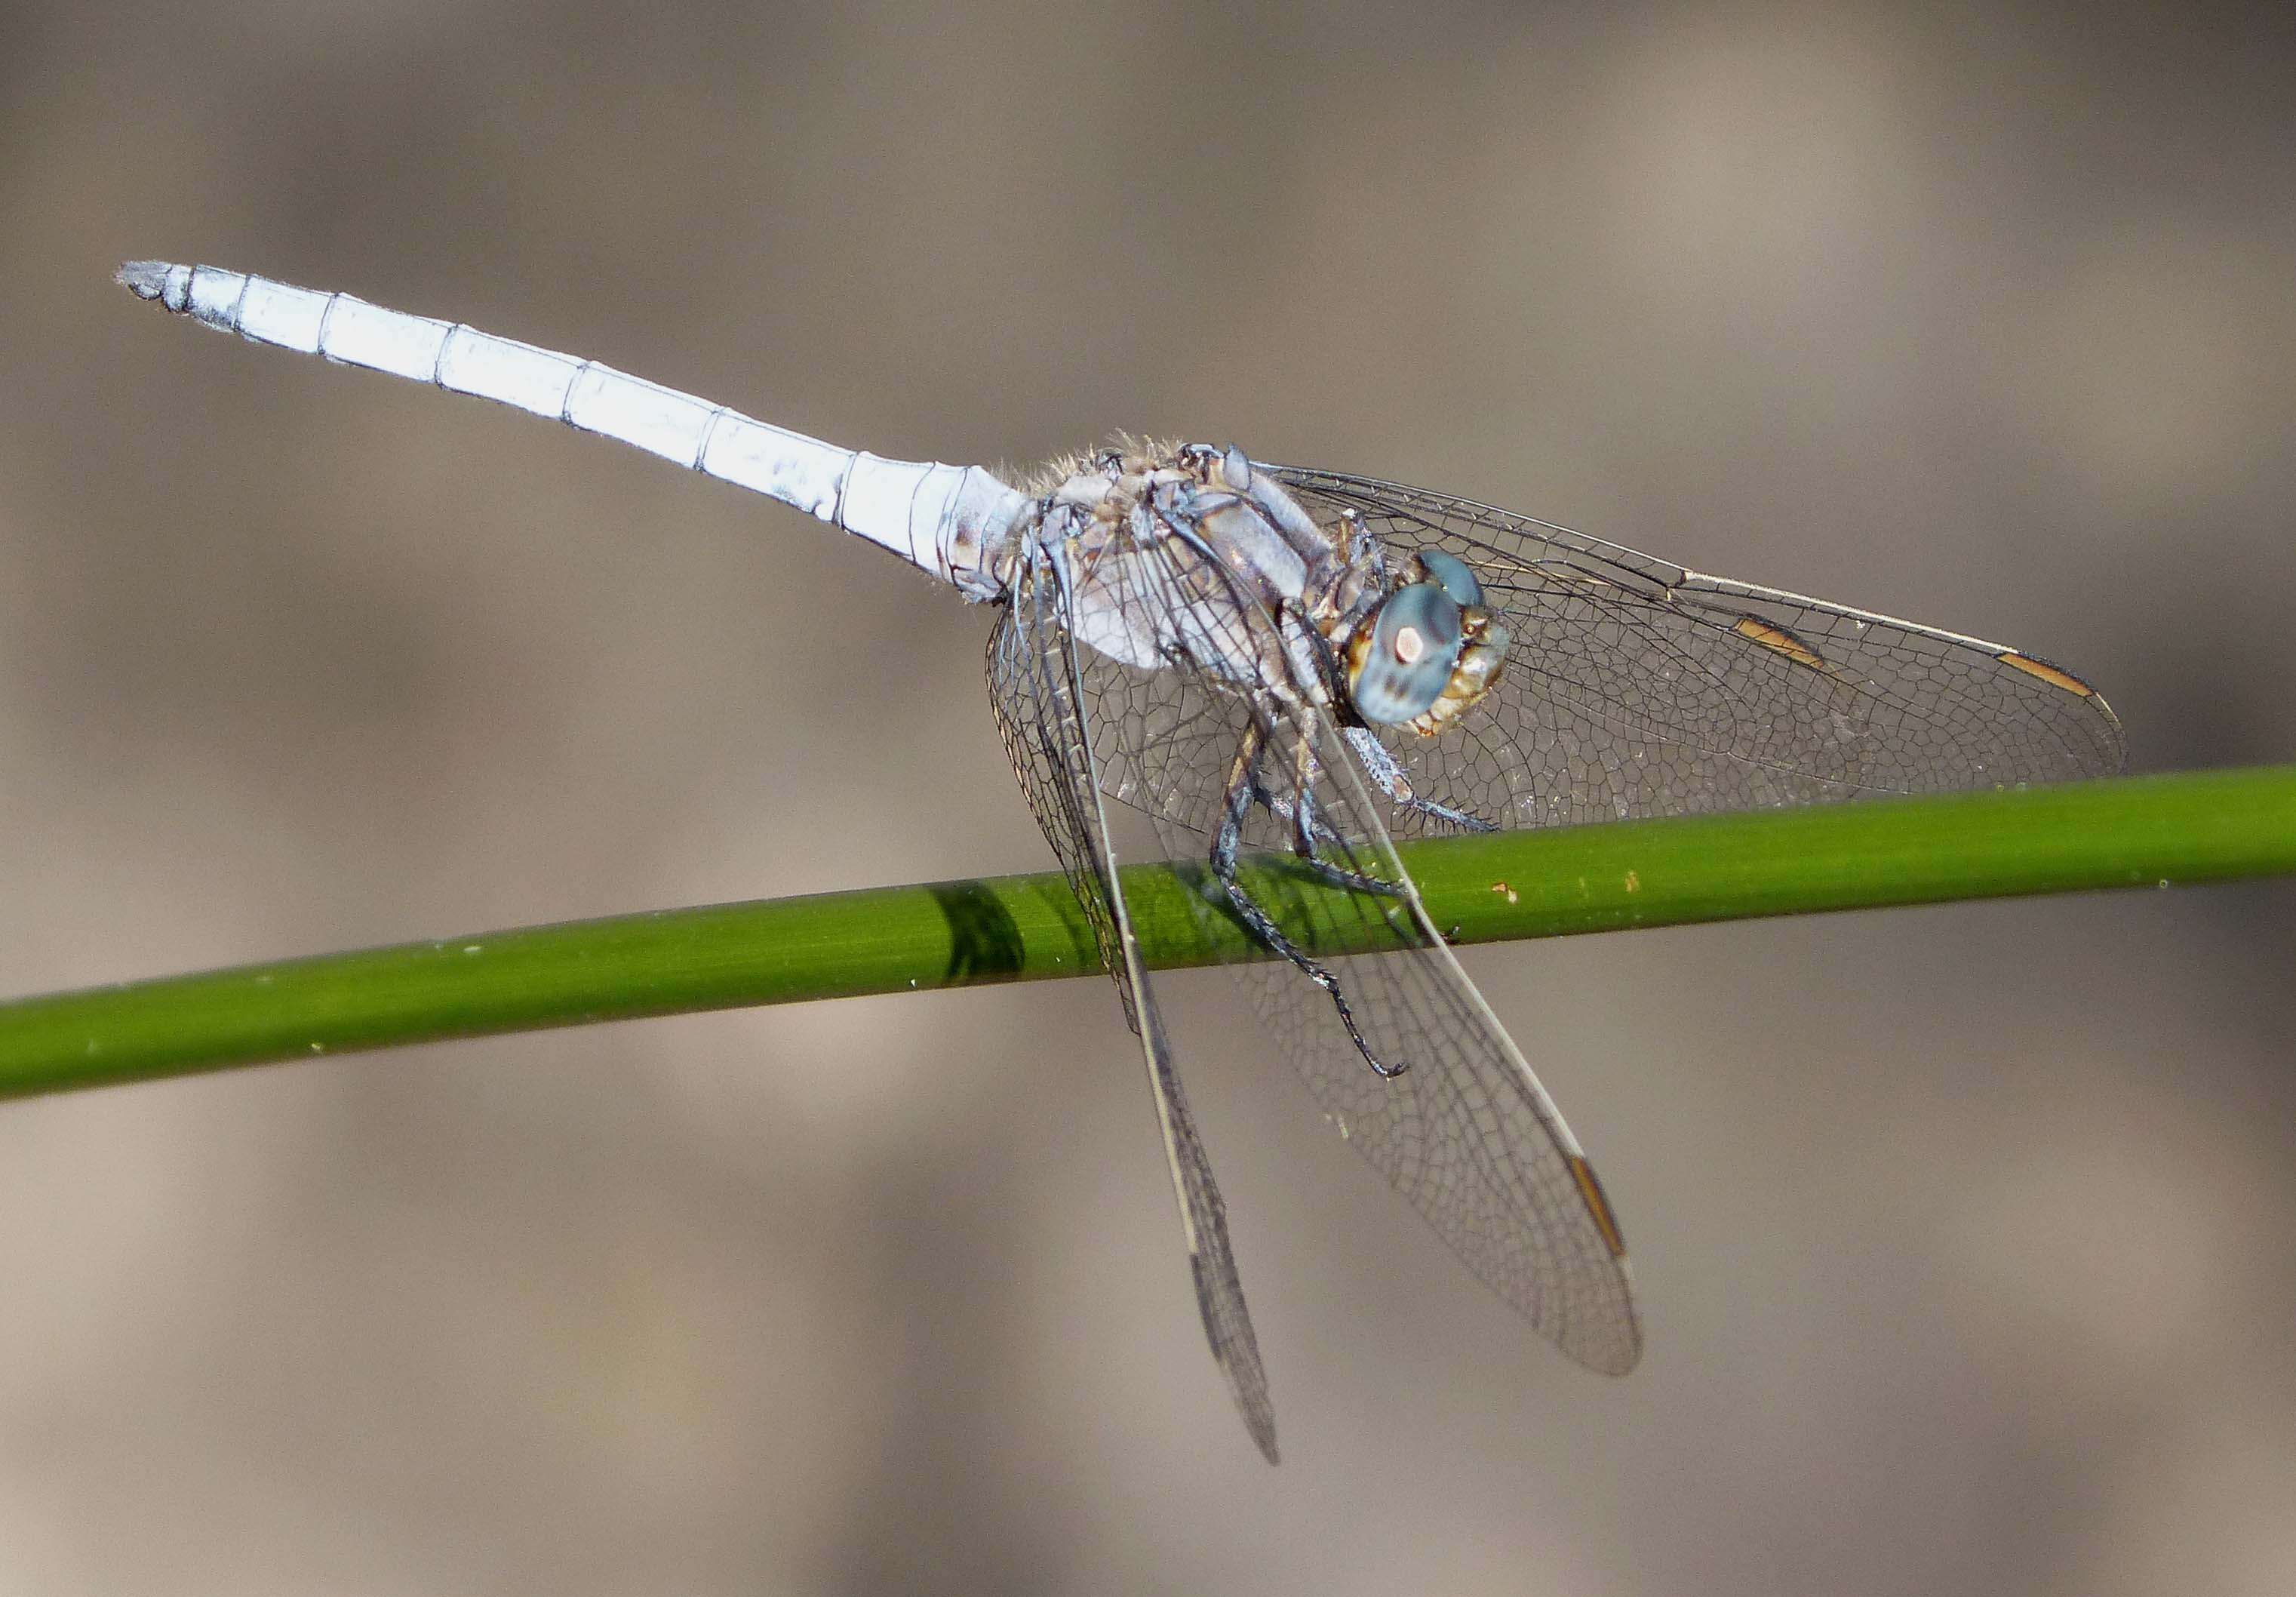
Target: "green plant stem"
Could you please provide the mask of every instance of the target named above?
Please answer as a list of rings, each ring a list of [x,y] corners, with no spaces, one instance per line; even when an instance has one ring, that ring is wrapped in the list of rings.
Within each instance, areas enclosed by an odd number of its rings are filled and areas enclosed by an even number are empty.
[[[670,910],[416,943],[19,1000],[0,1006],[0,1097],[20,1096],[331,1053],[688,1011],[1087,974],[1100,969],[1088,924],[1061,877],[1050,873]],[[1409,844],[1401,852],[1438,926],[1461,943],[1873,907],[2096,889],[2160,886],[2296,872],[2296,765],[1811,808],[1531,831]],[[1202,926],[1189,900],[1200,867],[1128,867],[1124,885],[1152,967],[1265,957],[1236,926]],[[1380,924],[1342,912],[1348,901],[1277,860],[1253,865],[1255,891],[1281,895],[1323,934],[1315,951],[1339,954],[1382,945]]]

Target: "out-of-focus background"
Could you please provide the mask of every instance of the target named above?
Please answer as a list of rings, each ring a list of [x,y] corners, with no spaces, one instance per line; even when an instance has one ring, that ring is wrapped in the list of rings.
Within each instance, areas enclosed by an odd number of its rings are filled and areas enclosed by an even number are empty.
[[[108,281],[123,257],[213,260],[577,350],[831,439],[901,457],[1028,461],[1125,427],[1187,434],[1516,505],[1693,564],[2008,639],[2090,675],[2123,713],[2140,770],[2284,759],[2295,753],[2296,36],[2180,12],[1841,7],[1044,6],[220,3],[191,9],[61,0],[0,10],[0,987],[11,993],[633,909],[1036,868],[1049,863],[998,752],[978,671],[990,617],[796,514],[518,415],[226,341],[135,303]],[[1217,974],[1163,983],[1257,1310],[1288,1454],[1271,1472],[1248,1445],[1202,1346],[1150,1110],[1113,992],[1097,981],[723,1015],[280,1067],[0,1107],[0,1590],[193,1593],[1121,1591],[2284,1593],[2296,1584],[2296,996],[2285,885],[1862,915],[1480,950],[1469,963],[1600,1161],[1636,1248],[1651,1338],[1644,1368],[1616,1384],[1572,1368],[1464,1274],[1324,1125]]]

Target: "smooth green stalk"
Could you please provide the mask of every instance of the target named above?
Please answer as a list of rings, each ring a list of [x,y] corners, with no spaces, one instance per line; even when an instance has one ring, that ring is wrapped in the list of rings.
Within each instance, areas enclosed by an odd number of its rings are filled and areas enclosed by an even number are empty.
[[[331,1053],[680,1012],[1087,974],[1101,968],[1087,922],[1061,877],[1047,873],[647,913],[412,943],[20,1000],[0,1007],[0,1097],[20,1096]],[[1850,909],[2108,888],[2153,887],[2296,872],[2296,766],[1634,823],[1546,829],[1406,844],[1401,851],[1439,927],[1462,943]],[[1160,968],[1265,957],[1234,922],[1200,916],[1192,899],[1200,868],[1129,867],[1124,883],[1151,966]],[[1316,951],[1332,955],[1392,944],[1385,925],[1284,860],[1251,867],[1254,894],[1285,905]]]

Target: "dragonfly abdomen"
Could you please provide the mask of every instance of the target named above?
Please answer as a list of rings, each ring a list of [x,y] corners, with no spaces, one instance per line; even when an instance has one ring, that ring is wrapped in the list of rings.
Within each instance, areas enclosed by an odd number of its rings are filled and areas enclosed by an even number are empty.
[[[430,383],[447,391],[486,399],[632,445],[671,462],[778,500],[878,545],[979,601],[1001,597],[1004,552],[1014,529],[1035,514],[1037,503],[980,468],[897,461],[845,449],[590,360],[488,333],[470,326],[388,309],[342,293],[329,293],[210,267],[143,261],[122,266],[117,280],[142,299],[247,340]]]

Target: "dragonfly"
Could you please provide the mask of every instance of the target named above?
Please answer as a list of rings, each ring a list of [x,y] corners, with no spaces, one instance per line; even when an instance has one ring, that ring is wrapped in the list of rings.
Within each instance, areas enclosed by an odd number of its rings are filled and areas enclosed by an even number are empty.
[[[1640,1360],[1644,1337],[1621,1228],[1593,1165],[1508,1032],[1462,969],[1396,851],[1397,839],[2088,778],[2120,769],[2124,739],[2107,702],[2079,676],[2023,650],[1783,590],[1701,573],[1529,515],[1378,479],[1264,462],[1233,446],[1123,438],[1025,473],[900,461],[839,448],[596,363],[449,323],[209,266],[126,264],[117,280],[140,298],[240,337],[502,403],[613,439],[808,513],[1000,611],[986,652],[991,706],[1027,801],[1085,910],[1142,1050],[1206,1337],[1250,1436],[1272,1464],[1278,1457],[1272,1402],[1211,1165],[1183,1090],[1119,879],[1111,803],[1144,814],[1168,857],[1202,862],[1193,907],[1205,922],[1242,926],[1265,958],[1237,968],[1276,1042],[1332,1120],[1470,1270],[1573,1361],[1619,1376]],[[1269,861],[1316,892],[1270,886]]]

